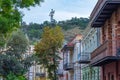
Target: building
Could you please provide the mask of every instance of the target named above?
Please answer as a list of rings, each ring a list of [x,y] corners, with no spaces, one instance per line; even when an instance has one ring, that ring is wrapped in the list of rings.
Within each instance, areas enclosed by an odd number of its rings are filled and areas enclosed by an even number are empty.
[[[35,64],[35,61],[34,63],[29,69],[26,75],[28,80],[47,80],[47,76],[46,73],[47,75],[45,68],[41,65]],[[30,44],[29,49],[25,55],[24,56],[24,57],[28,57],[33,55],[34,53],[34,47],[35,46],[31,45]]]
[[[81,42],[82,36],[80,35],[76,35],[76,37],[75,37],[73,42],[74,44],[74,50],[73,54],[74,52],[73,56],[74,70],[74,80],[80,80],[81,77],[79,76],[81,76],[80,71],[81,71],[80,68],[80,64],[78,63],[79,57],[78,56],[81,51]]]
[[[61,58],[59,61],[57,72],[58,78],[58,80],[64,80],[64,75],[63,62],[63,54],[60,50],[59,54],[59,58],[60,56]]]
[[[64,80],[80,80],[80,69],[78,68],[80,68],[77,59],[78,61],[78,56],[77,56],[80,52],[80,41],[82,37],[81,35],[77,35],[69,42],[68,43],[68,44],[64,46],[62,50],[63,54],[63,69],[65,70],[65,74],[64,72],[65,76]]]
[[[97,35],[101,35],[99,33],[99,29],[91,28],[90,23],[89,23],[83,34],[83,39],[82,37],[81,44],[82,48],[81,49],[81,53],[78,55],[80,55],[79,62],[81,65],[81,80],[100,80],[100,74],[99,76],[100,71],[99,67],[93,67],[95,68],[91,67],[90,68],[89,62],[90,64],[90,56],[91,52],[99,46],[99,36]]]
[[[41,65],[36,65],[35,68],[35,80],[47,80],[46,73],[47,75],[46,70],[42,65]]]
[[[96,67],[96,66],[101,68],[101,80],[120,80],[120,0],[98,0],[98,1],[94,9],[91,14],[90,18],[91,22],[91,27],[98,28],[102,29],[100,31],[101,35],[99,36],[101,36],[100,41],[101,45],[94,50],[91,54],[91,66]]]

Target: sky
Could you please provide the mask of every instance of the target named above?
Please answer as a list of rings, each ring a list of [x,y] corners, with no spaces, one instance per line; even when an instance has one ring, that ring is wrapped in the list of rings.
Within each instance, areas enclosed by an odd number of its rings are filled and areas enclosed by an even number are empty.
[[[30,7],[30,10],[26,9],[23,9],[22,11],[24,15],[23,20],[24,21],[27,23],[33,22],[34,23],[43,23],[41,22],[48,20],[46,21],[50,21],[50,17],[49,14],[52,8],[53,9],[55,10],[54,19],[57,21],[67,20],[73,18],[71,17],[76,17],[81,18],[79,17],[84,17],[88,18],[90,15],[95,5],[98,0],[44,0],[44,2],[39,6],[34,7]]]

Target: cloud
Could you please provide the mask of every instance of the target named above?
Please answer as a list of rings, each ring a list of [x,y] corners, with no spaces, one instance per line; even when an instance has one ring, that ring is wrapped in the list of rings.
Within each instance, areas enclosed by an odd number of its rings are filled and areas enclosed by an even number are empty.
[[[69,12],[65,11],[59,11],[55,12],[55,19],[58,21],[62,20],[71,19],[73,17],[89,17],[86,15],[82,14],[82,15],[78,13]]]
[[[37,23],[41,23],[46,20],[49,20],[50,19],[49,14],[50,10],[53,9],[55,10],[55,17],[54,17],[57,21],[62,20],[71,19],[71,17],[89,17],[90,14],[97,1],[98,0],[45,0],[45,2],[41,3],[41,6],[32,7],[30,8],[31,10],[29,11],[25,9],[21,10],[23,11],[25,15],[23,19],[23,21],[27,22],[28,23],[33,22]]]

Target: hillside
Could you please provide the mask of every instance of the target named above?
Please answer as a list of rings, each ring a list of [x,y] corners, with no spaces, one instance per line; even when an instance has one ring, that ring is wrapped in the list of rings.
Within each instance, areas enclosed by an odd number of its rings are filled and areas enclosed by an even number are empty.
[[[64,35],[65,35],[65,39],[68,41],[77,34],[82,34],[82,33],[86,27],[89,21],[89,19],[87,18],[75,18],[77,17],[73,18],[72,19],[63,21],[55,22],[55,25],[62,27]],[[27,33],[29,40],[30,38],[30,41],[34,42],[39,40],[41,37],[42,32],[43,30],[42,29],[47,26],[51,26],[51,23],[48,21],[44,21],[44,22],[40,24],[36,23],[34,23],[26,24],[24,21],[21,28],[26,35]]]
[[[71,29],[65,30],[63,30],[64,36],[65,36],[65,40],[69,41],[77,34],[82,34],[84,30],[79,29],[79,27],[76,27]]]
[[[62,27],[64,29],[62,30],[67,30],[77,27],[82,30],[84,30],[86,27],[89,21],[89,19],[87,18],[75,18],[77,17],[73,18],[69,20],[63,21],[59,21],[57,24],[57,25]]]

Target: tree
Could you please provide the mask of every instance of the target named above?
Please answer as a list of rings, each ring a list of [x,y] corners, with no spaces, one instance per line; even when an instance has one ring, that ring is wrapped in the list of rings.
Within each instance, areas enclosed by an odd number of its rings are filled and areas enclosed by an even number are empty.
[[[33,43],[39,40],[41,36],[42,32],[42,28],[40,24],[35,23],[31,23],[27,25],[24,21],[21,28],[24,33],[28,35],[28,37],[31,43]]]
[[[29,45],[28,40],[27,40],[25,35],[19,30],[17,31],[12,33],[12,35],[9,40],[6,47],[9,47],[9,49],[1,53],[0,56],[1,57],[0,60],[0,75],[6,78],[8,78],[6,77],[10,74],[13,74],[18,77],[23,75],[27,72],[29,67],[33,64],[34,57],[32,56],[24,57],[26,53],[27,49],[28,51]]]
[[[0,33],[5,33],[12,30],[14,27],[19,27],[21,21],[22,15],[23,17],[22,12],[19,11],[19,8],[29,8],[31,6],[40,5],[40,2],[43,2],[43,0],[0,0]]]
[[[12,73],[11,73],[8,75],[7,76],[6,80],[28,80],[24,77],[26,76],[17,76]]]
[[[62,45],[64,37],[60,27],[56,26],[58,27],[53,28],[47,27],[44,28],[42,38],[39,43],[38,42],[36,46],[35,44],[35,48],[36,54],[40,59],[40,64],[41,64],[46,68],[47,68],[48,75],[51,80],[55,80],[56,78],[56,74],[55,76],[57,67],[58,66],[56,60],[60,59],[60,58],[56,52],[57,52]]]
[[[9,34],[7,33],[10,33],[15,29],[19,27],[20,27],[21,22],[22,20],[23,14],[20,10],[20,9],[25,8],[29,9],[29,7],[33,6],[40,5],[41,2],[43,2],[43,0],[0,0],[0,52],[1,50],[1,45],[3,48],[3,44],[4,46],[6,42],[3,40],[7,37],[5,36]],[[1,37],[2,35],[2,39]],[[2,41],[4,42],[1,42]]]

